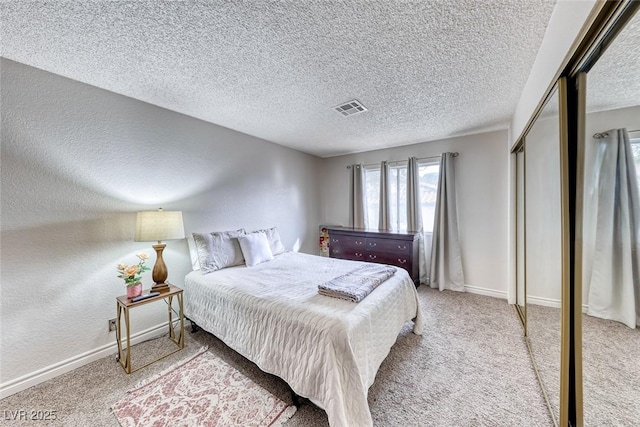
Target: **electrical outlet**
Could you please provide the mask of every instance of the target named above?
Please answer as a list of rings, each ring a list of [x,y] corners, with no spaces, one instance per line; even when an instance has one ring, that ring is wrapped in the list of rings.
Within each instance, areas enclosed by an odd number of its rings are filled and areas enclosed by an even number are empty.
[[[116,320],[115,318],[108,320],[109,331],[115,331],[116,329]]]

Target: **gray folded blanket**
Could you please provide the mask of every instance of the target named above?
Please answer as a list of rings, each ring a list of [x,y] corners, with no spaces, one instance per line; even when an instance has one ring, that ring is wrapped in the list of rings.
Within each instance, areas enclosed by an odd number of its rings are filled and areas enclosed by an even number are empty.
[[[396,270],[394,267],[371,263],[361,266],[350,272],[330,280],[322,284],[318,285],[319,294],[347,300],[358,303],[374,290],[378,286],[394,274]]]

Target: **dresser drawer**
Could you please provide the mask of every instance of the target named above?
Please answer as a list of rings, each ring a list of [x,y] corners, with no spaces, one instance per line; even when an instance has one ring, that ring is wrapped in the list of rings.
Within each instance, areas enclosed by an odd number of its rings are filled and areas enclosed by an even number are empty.
[[[404,256],[396,254],[384,253],[375,253],[367,252],[365,259],[366,261],[370,262],[393,265],[404,268],[411,273],[412,269],[412,258],[408,256]]]
[[[401,255],[406,255],[407,258],[411,256],[413,248],[413,242],[379,238],[366,238],[366,247],[368,253],[391,253]]]
[[[364,251],[365,249],[365,237],[344,235],[336,234],[338,235],[331,235],[329,244],[330,248],[350,249]]]
[[[365,261],[366,259],[365,253],[363,249],[354,248],[350,247],[340,247],[330,246],[329,250],[330,252],[330,257],[351,260],[356,260]]]

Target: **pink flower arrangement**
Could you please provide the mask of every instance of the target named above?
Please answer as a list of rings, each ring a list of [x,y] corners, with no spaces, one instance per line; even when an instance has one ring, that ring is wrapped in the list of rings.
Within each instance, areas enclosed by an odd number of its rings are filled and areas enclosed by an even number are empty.
[[[141,274],[150,269],[145,265],[145,261],[149,258],[149,255],[145,253],[139,253],[135,255],[138,257],[139,261],[137,264],[128,265],[122,263],[118,264],[117,269],[119,273],[118,278],[124,279],[126,286],[133,286],[139,283],[141,279]]]

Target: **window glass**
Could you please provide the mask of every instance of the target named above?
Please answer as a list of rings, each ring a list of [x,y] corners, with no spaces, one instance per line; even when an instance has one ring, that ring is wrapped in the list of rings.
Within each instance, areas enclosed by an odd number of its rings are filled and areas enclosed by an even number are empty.
[[[638,187],[640,190],[640,138],[634,138],[632,139],[631,140],[631,147],[633,155],[635,162],[636,171],[636,175],[638,183]]]
[[[391,230],[396,230],[405,231],[407,228],[407,210],[406,195],[407,191],[406,187],[407,183],[407,167],[405,163],[404,165],[391,166],[389,169],[389,194],[390,226]]]
[[[380,167],[365,167],[365,185],[366,189],[365,194],[365,206],[367,211],[367,215],[365,225],[366,228],[370,228],[377,229],[379,220],[379,203],[380,181]]]
[[[390,230],[407,231],[407,167],[406,162],[389,165],[389,189]],[[435,212],[435,206],[439,173],[439,161],[421,161],[418,166],[419,180],[419,196],[424,232],[432,232]],[[377,229],[379,220],[380,166],[366,166],[365,171],[365,183],[366,187],[365,198],[365,204],[367,212],[366,228]]]
[[[439,177],[439,163],[429,162],[430,163],[425,162],[423,163],[419,163],[420,198],[423,227],[423,231],[428,232],[432,232],[433,228],[435,213],[435,206],[437,194],[437,189]]]

